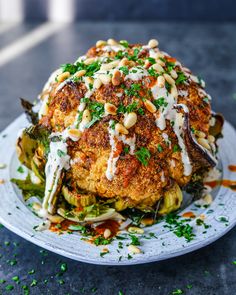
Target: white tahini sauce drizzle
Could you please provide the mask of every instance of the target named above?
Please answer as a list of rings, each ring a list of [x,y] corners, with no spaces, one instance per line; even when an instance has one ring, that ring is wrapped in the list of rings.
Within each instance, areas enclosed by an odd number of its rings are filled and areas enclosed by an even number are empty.
[[[111,51],[117,52],[125,49],[125,47],[119,44],[115,45],[108,45],[103,47],[102,50],[106,52],[113,52]]]
[[[51,205],[54,195],[56,192],[57,188],[61,175],[63,169],[69,170],[70,164],[69,166],[70,157],[67,153],[67,145],[64,141],[53,142],[53,140],[50,144],[50,151],[48,157],[48,158],[45,169],[46,183],[45,194],[43,202],[43,209],[48,209],[49,212],[53,211],[52,210]]]
[[[130,79],[134,81],[142,79],[144,77],[149,75],[146,69],[138,67],[134,67],[130,69],[129,74],[125,76],[125,80],[126,80]]]
[[[154,99],[159,99],[157,98],[163,97],[168,104],[167,105],[167,106],[160,107],[158,116],[156,119],[156,123],[157,127],[161,130],[164,130],[166,127],[166,119],[172,122],[173,122],[173,129],[177,137],[179,146],[180,146],[181,150],[181,156],[184,168],[184,175],[188,176],[189,175],[191,174],[192,170],[192,166],[186,148],[184,141],[182,137],[183,129],[182,131],[183,122],[180,118],[181,114],[177,112],[177,110],[173,107],[176,103],[176,101],[172,95],[168,93],[168,91],[164,88],[159,88],[156,83],[152,88],[152,92]],[[188,112],[188,109],[186,105],[181,105],[184,111],[184,112]]]
[[[107,168],[105,174],[108,180],[112,181],[112,180],[114,177],[116,170],[116,164],[119,158],[119,156],[115,157],[114,158],[114,154],[116,150],[116,146],[115,129],[114,131],[111,127],[112,122],[113,123],[112,119],[109,123],[109,125],[108,130],[111,148],[111,150],[109,158],[107,164]]]
[[[125,144],[129,145],[130,149],[129,152],[132,156],[133,155],[135,150],[135,146],[136,136],[134,135],[133,137],[129,138],[128,138],[124,135],[120,135],[113,129],[111,127],[114,121],[112,120],[110,120],[108,130],[110,140],[111,150],[110,155],[107,162],[107,169],[105,174],[108,180],[112,181],[113,177],[114,178],[116,170],[116,164],[120,156],[114,157],[114,154],[116,150],[116,145],[118,141],[122,141]]]

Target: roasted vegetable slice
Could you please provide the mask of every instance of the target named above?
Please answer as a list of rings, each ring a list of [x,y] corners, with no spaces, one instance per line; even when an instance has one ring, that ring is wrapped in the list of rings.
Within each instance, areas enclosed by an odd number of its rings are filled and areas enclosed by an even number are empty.
[[[31,161],[33,157],[38,144],[36,140],[32,139],[26,131],[27,130],[24,130],[21,137],[18,138],[17,144],[16,148],[18,156],[20,162],[26,166],[27,168],[31,169]]]
[[[164,193],[163,199],[163,203],[162,203],[158,212],[161,215],[167,214],[178,209],[181,205],[183,199],[183,195],[181,190],[178,184],[176,183],[174,183],[170,189]]]
[[[122,220],[125,218],[114,210],[116,209],[106,207],[106,206],[97,205],[93,205],[91,206],[86,207],[81,211],[76,211],[76,209],[68,211],[64,210],[66,209],[60,208],[58,209],[57,213],[63,217],[69,220],[81,223],[86,222],[98,222],[110,219],[117,219]]]
[[[31,178],[29,174],[25,180],[13,179],[10,180],[17,185],[20,190],[21,190],[25,200],[27,200],[32,197],[35,196],[39,197],[42,199],[44,196],[44,190],[45,188],[43,184],[34,184],[31,180]]]
[[[75,191],[71,191],[65,186],[63,186],[62,189],[62,193],[66,201],[70,204],[76,207],[84,207],[89,206],[96,203],[96,198],[94,195],[90,194],[86,194],[78,193]]]
[[[22,98],[20,98],[21,102],[21,104],[25,112],[30,123],[34,124],[34,125],[38,123],[38,114],[33,111],[33,109],[34,105],[30,102]]]
[[[181,104],[175,106],[175,108],[179,111],[183,110],[184,112],[183,136],[186,147],[189,155],[191,159],[194,163],[199,165],[199,168],[204,167],[208,167],[208,168],[216,166],[217,162],[217,159],[213,156],[211,152],[199,144],[194,137],[191,131],[190,124],[189,115],[188,111],[187,113]]]

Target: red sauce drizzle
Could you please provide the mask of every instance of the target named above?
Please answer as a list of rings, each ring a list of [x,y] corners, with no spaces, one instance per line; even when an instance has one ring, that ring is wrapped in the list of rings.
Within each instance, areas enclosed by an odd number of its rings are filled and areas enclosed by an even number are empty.
[[[207,182],[203,183],[205,184],[211,187],[211,188],[215,188],[216,186],[221,185],[234,191],[236,191],[236,181],[232,180],[228,180],[224,179],[222,180]]]
[[[78,223],[69,220],[65,220],[60,223],[60,227],[58,227],[58,224],[54,223],[51,224],[50,229],[53,232],[71,231],[70,229],[69,231],[69,226],[72,225],[74,225]]]
[[[186,218],[195,218],[196,217],[194,213],[190,211],[189,212],[185,212],[182,216]]]
[[[120,226],[118,222],[113,220],[108,220],[103,223],[99,225],[95,228],[95,233],[99,235],[103,235],[104,231],[106,230],[104,229],[109,229],[111,232],[111,236],[115,236],[119,230],[119,226]]]
[[[228,168],[230,171],[235,172],[236,172],[236,165],[229,165]]]

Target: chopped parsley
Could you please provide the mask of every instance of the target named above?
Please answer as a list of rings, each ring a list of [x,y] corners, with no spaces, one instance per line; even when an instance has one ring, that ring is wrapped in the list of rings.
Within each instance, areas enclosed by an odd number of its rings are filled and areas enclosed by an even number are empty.
[[[132,102],[134,103],[130,104],[126,107],[126,111],[127,113],[134,112],[137,108],[138,103],[136,102]]]
[[[166,227],[170,229],[177,237],[183,237],[185,238],[187,242],[189,242],[193,239],[195,235],[193,232],[193,227],[191,226],[187,223],[186,222],[190,221],[187,219],[181,219],[180,221],[180,216],[175,214],[176,213],[170,213],[166,215],[165,220],[167,224],[163,226]]]
[[[67,155],[66,154],[64,151],[63,151],[59,149],[57,150],[57,154],[60,158]]]
[[[156,107],[158,109],[161,107],[167,107],[168,106],[168,102],[166,101],[164,97],[160,97],[160,98],[154,100],[153,103]]]
[[[139,92],[141,89],[141,84],[135,83],[131,85],[130,88],[126,89],[125,90],[125,94],[129,96],[134,96],[139,97],[140,95],[139,96]]]
[[[67,270],[67,264],[66,263],[62,263],[60,267],[60,268],[62,272],[66,272]]]
[[[136,153],[135,151],[135,154],[138,160],[145,166],[147,166],[149,161],[151,157],[150,151],[146,148],[145,147],[141,147]]]
[[[155,64],[156,62],[157,61],[153,58],[152,57],[148,57],[147,59],[151,64]]]
[[[130,239],[131,237],[131,243],[129,244],[136,246],[140,246],[141,244],[138,237],[134,235],[130,234],[129,235]]]
[[[129,70],[127,66],[123,66],[118,69],[121,71],[126,75],[130,74],[129,73]]]
[[[177,72],[178,76],[176,80],[175,81],[176,85],[182,84],[183,82],[187,80],[187,78],[184,74],[183,72]]]
[[[91,112],[92,119],[86,126],[86,128],[88,128],[92,126],[95,123],[101,119],[105,111],[104,110],[104,105],[101,103],[100,102],[88,101],[87,103],[87,107]]]
[[[174,68],[175,67],[175,63],[173,62],[167,61],[167,60],[163,58],[164,59],[160,58],[164,63],[165,61],[165,65],[167,69],[167,72],[171,72]]]
[[[17,172],[22,173],[24,173],[24,170],[22,166],[19,166],[17,170]]]
[[[111,238],[109,239],[105,239],[104,237],[100,236],[98,236],[98,237],[93,240],[95,241],[93,241],[96,246],[102,245],[106,245],[110,244],[112,240]]]
[[[162,144],[158,144],[157,149],[160,154],[163,150],[162,146],[160,145]]]
[[[107,252],[100,252],[100,257],[104,257],[105,255],[109,253],[109,251],[105,251]]]
[[[165,86],[168,92],[170,92],[171,88],[171,86],[166,80],[165,82]]]
[[[125,146],[124,148],[124,152],[125,154],[129,154],[130,148],[129,146]]]
[[[74,64],[65,64],[61,65],[62,72],[68,72],[72,75],[76,73],[77,71],[84,70],[86,71],[85,76],[91,77],[96,72],[100,70],[101,64],[99,61],[96,61],[88,65],[86,65],[82,62],[78,62]]]
[[[180,149],[179,145],[175,144],[173,148],[173,149],[174,154],[176,152],[181,151],[181,147]]]
[[[172,290],[172,295],[180,295],[185,293],[180,289],[177,289],[173,291]]]
[[[155,77],[156,79],[159,75],[154,68],[150,67],[148,70],[149,75]]]
[[[140,108],[137,109],[138,114],[140,115],[144,115],[145,114],[144,109],[140,107]]]
[[[129,46],[129,43],[125,40],[121,40],[119,43],[126,48],[130,47]]]
[[[126,106],[122,104],[119,105],[117,109],[117,113],[128,113],[133,112],[137,110],[138,103],[139,102],[134,102]],[[141,113],[144,110],[140,108],[138,110],[141,109],[142,110]]]

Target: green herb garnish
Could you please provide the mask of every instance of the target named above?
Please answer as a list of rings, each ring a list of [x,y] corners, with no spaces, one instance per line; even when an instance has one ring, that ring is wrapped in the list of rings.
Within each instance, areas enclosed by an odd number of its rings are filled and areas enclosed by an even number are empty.
[[[150,151],[146,148],[145,147],[141,147],[136,153],[135,151],[135,154],[138,160],[145,166],[147,166],[149,161],[151,157]]]

